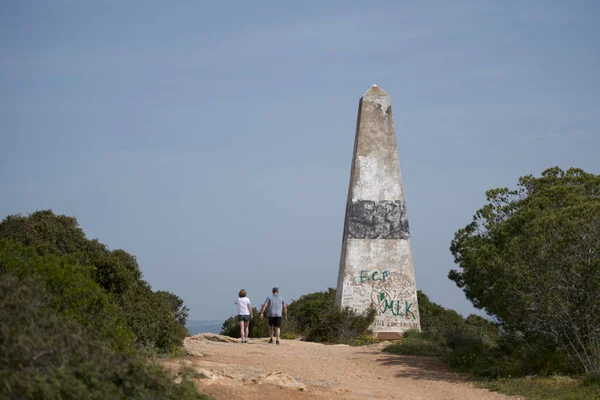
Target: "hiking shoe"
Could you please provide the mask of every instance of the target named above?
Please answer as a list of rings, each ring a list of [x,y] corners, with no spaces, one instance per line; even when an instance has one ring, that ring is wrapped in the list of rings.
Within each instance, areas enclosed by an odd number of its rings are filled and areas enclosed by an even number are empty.
[[[276,345],[280,345],[280,341],[278,339],[276,342]]]
[[[273,343],[273,339],[271,338],[268,343],[271,344]]]

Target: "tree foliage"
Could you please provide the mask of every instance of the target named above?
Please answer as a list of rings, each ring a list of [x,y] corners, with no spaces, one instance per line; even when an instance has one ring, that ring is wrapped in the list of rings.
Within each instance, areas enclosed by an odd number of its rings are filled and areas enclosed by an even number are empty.
[[[373,324],[377,311],[372,305],[365,313],[358,313],[348,307],[341,307],[335,303],[331,303],[324,309],[316,322],[309,326],[306,338],[307,341],[334,343],[352,343],[364,335],[370,335],[371,331],[370,326]]]
[[[465,318],[453,310],[444,308],[432,301],[423,292],[417,291],[422,331],[411,330],[404,333],[403,338],[387,347],[385,351],[405,355],[440,356],[441,360],[454,370],[471,373],[477,376],[489,378],[512,377],[535,375],[546,376],[554,374],[570,374],[575,371],[572,357],[554,343],[547,340],[525,341],[520,333],[503,332],[497,324],[482,317],[472,314]]]
[[[171,352],[176,348],[181,346],[184,338],[189,334],[187,330],[174,315],[171,302],[164,297],[160,292],[153,292],[148,284],[144,282],[139,282],[124,294],[120,301],[121,306],[126,319],[136,334],[136,340],[137,344],[147,347],[154,347],[163,352]]]
[[[185,305],[183,300],[178,296],[173,293],[166,291],[159,291],[155,293],[167,303],[170,304],[171,310],[175,318],[181,326],[185,326],[189,313],[189,309]]]
[[[460,269],[451,271],[449,276],[465,293],[475,306],[497,317],[505,330],[519,333],[532,340],[552,341],[575,355],[586,372],[600,371],[600,176],[587,173],[580,169],[562,170],[556,167],[544,171],[540,177],[527,176],[520,178],[517,190],[498,189],[487,191],[487,204],[475,214],[473,222],[457,232],[451,246],[451,250]]]
[[[58,286],[67,286],[68,282],[61,279],[54,281],[52,285],[43,277],[49,268],[55,267],[56,257],[32,257],[29,251],[13,246],[10,250],[11,256],[20,253],[32,263],[38,263],[40,273],[33,273],[34,269],[3,268],[0,274],[0,361],[0,397],[4,399],[109,399],[208,399],[208,397],[197,392],[190,381],[177,385],[163,369],[133,354],[116,350],[111,339],[97,334],[96,327],[79,322],[72,313],[67,312],[74,304],[61,305],[65,300],[68,304],[73,301],[72,296],[63,296],[64,292],[53,290]],[[99,299],[97,295],[89,296],[84,290],[80,291],[82,303],[90,304]],[[7,250],[5,245],[0,251],[1,256]],[[70,271],[64,278],[74,277]],[[88,287],[94,287],[95,283],[91,282]],[[97,311],[95,317],[102,317]],[[4,266],[8,258],[3,258]]]
[[[184,337],[189,334],[185,326],[188,311],[179,297],[167,292],[154,292],[147,282],[143,280],[141,270],[135,257],[123,250],[111,250],[104,244],[95,239],[87,239],[76,218],[54,214],[51,210],[35,211],[28,216],[14,215],[6,217],[0,224],[0,239],[9,239],[26,246],[30,246],[41,256],[60,256],[69,261],[69,265],[90,265],[90,276],[108,295],[111,302],[119,307],[128,325],[134,333],[137,345],[155,348],[161,352],[169,352],[176,346],[181,346]],[[55,268],[53,274],[59,274],[60,268]]]
[[[292,328],[295,334],[304,336],[308,334],[309,330],[320,322],[325,311],[331,307],[335,302],[336,290],[329,287],[327,291],[322,291],[306,294],[291,302],[288,307],[289,318],[289,323],[287,329]]]
[[[78,255],[78,261],[84,264],[81,251],[87,246],[87,240],[83,231],[79,226],[76,218],[63,215],[55,215],[51,210],[35,211],[28,216],[16,215],[8,215],[0,224],[0,238],[7,238],[24,245],[34,247],[40,255]]]
[[[248,328],[249,338],[260,338],[268,336],[268,333],[266,325],[266,319],[259,319],[259,312],[254,306],[252,309],[253,314],[253,318],[250,320]],[[241,336],[239,322],[236,315],[227,319],[223,322],[220,334],[236,338],[240,338]]]
[[[418,289],[417,295],[419,310],[420,322],[422,331],[431,334],[443,333],[445,331],[459,329],[463,327],[465,322],[463,317],[460,314],[453,310],[445,308],[430,300],[426,294],[419,290]]]
[[[11,276],[22,280],[33,279],[49,295],[45,306],[58,314],[81,324],[100,338],[107,341],[112,348],[121,351],[127,351],[131,350],[134,337],[132,330],[126,323],[124,316],[119,307],[110,302],[108,294],[91,278],[92,272],[90,268],[74,264],[68,259],[52,255],[39,255],[30,247],[24,247],[4,239],[0,241],[0,277],[4,278]]]

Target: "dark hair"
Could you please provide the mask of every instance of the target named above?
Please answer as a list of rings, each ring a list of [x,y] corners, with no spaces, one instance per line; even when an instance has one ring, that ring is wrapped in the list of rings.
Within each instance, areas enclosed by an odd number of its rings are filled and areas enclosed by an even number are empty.
[[[275,293],[279,292],[279,291],[278,287],[273,287],[272,292]]]
[[[245,290],[246,289],[241,289],[239,292],[239,297],[246,297],[246,293],[247,294]]]

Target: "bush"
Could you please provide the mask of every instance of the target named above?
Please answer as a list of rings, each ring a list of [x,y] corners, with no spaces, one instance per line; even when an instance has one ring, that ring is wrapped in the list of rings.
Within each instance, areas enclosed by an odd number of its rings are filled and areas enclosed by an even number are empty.
[[[0,239],[9,239],[26,246],[31,246],[34,252],[43,257],[60,256],[65,268],[73,268],[78,265],[90,265],[88,276],[102,288],[110,301],[121,309],[121,314],[135,336],[136,346],[154,348],[162,353],[170,353],[174,347],[181,347],[183,339],[189,333],[185,327],[187,316],[187,309],[180,298],[168,292],[153,292],[149,284],[142,279],[142,274],[135,257],[123,250],[109,250],[107,246],[96,240],[87,239],[76,218],[56,214],[49,210],[35,212],[27,216],[15,215],[7,216],[0,224]],[[60,267],[52,267],[52,276],[60,277]],[[87,312],[82,312],[82,317],[88,316]],[[102,321],[98,321],[101,330]]]
[[[81,324],[55,307],[56,299],[41,276],[20,277],[5,271],[0,280],[0,334],[0,397],[8,399],[40,398],[49,399],[207,399],[206,395],[198,394],[191,381],[176,385],[165,371],[158,366],[148,364],[142,359],[134,355],[115,351],[111,343],[95,334],[91,327]]]
[[[405,331],[403,338],[384,348],[384,351],[395,354],[429,356],[441,356],[445,350],[445,346],[443,341],[434,337],[430,336],[425,333],[414,330]]]
[[[84,233],[78,225],[76,218],[62,215],[56,215],[49,210],[35,212],[26,217],[19,215],[8,215],[0,224],[0,239],[11,239],[25,246],[32,246],[39,255],[79,255],[78,263],[84,264],[81,251],[85,246],[87,241]]]
[[[534,374],[544,376],[556,373],[572,374],[577,371],[574,357],[555,343],[542,337],[528,336],[517,334],[502,333],[497,325],[479,316],[471,315],[465,319],[453,310],[448,310],[430,301],[426,295],[419,291],[418,297],[422,331],[406,331],[402,339],[385,348],[384,351],[397,354],[431,356],[440,356],[442,361],[455,370],[466,372],[482,377],[520,377]]]
[[[80,323],[95,333],[98,337],[106,340],[115,349],[122,351],[132,351],[132,346],[134,335],[128,326],[120,309],[109,301],[109,297],[91,277],[91,269],[75,264],[71,264],[68,259],[50,255],[40,256],[31,248],[27,248],[6,240],[0,240],[0,278],[9,275],[23,280],[34,279],[49,293],[48,306],[57,313]]]
[[[446,336],[456,332],[469,332],[471,336],[479,337],[487,343],[494,343],[498,338],[500,333],[498,325],[477,315],[471,315],[466,319],[454,310],[447,309],[431,301],[427,295],[419,290],[417,293],[421,326],[422,332],[429,337],[441,339]]]
[[[498,391],[508,395],[529,400],[595,400],[600,399],[600,387],[596,386],[585,386],[582,379],[556,375],[548,377],[538,377],[534,376],[521,378],[503,378],[494,380],[478,381],[478,386],[487,388],[492,391]]]
[[[371,335],[367,333],[363,333],[351,343],[351,345],[356,346],[360,346],[369,345],[373,344],[378,343],[378,340],[376,339]]]
[[[262,320],[259,317],[259,313],[256,308],[252,307],[253,317],[249,324],[249,338],[260,338],[268,336],[266,329],[266,318]],[[223,335],[235,338],[241,338],[239,322],[236,316],[231,317],[224,321],[220,334]]]
[[[465,326],[464,318],[458,313],[456,311],[447,309],[431,301],[426,294],[419,290],[417,291],[417,295],[419,310],[421,330],[429,335],[437,335],[442,336],[446,331],[459,329]]]
[[[362,335],[371,333],[370,327],[374,320],[377,311],[373,306],[364,314],[358,314],[348,307],[342,308],[334,304],[324,310],[322,314],[314,325],[310,327],[306,337],[307,341],[334,343],[350,343],[358,339]]]
[[[316,292],[304,295],[288,304],[288,320],[283,327],[283,331],[303,336],[308,334],[309,330],[320,322],[324,312],[335,304],[336,289],[330,288],[326,291]]]
[[[293,340],[297,338],[296,337],[295,334],[291,333],[287,332],[289,333],[282,333],[281,335],[281,339],[289,340]]]
[[[184,338],[189,335],[188,330],[183,326],[179,322],[175,317],[171,303],[159,292],[153,292],[149,286],[144,282],[139,282],[132,288],[126,292],[120,302],[123,313],[136,336],[136,345],[153,348],[154,347],[161,353],[168,353],[172,352],[174,348],[180,347]]]
[[[475,213],[471,223],[456,232],[450,248],[459,269],[450,271],[448,276],[461,288],[475,307],[485,310],[500,321],[505,331],[522,335],[552,346],[559,346],[579,361],[580,372],[594,371],[600,373],[600,259],[596,244],[600,241],[600,176],[575,168],[564,171],[557,167],[544,170],[541,177],[525,176],[520,178],[517,189],[502,188],[486,191],[487,203]]]
[[[594,372],[593,372],[586,374],[584,377],[584,386],[600,387],[600,373]]]
[[[384,351],[396,354],[430,356],[440,356],[442,361],[452,369],[463,372],[468,372],[476,376],[489,378],[512,377],[521,377],[531,375],[548,376],[555,373],[573,374],[576,370],[574,359],[567,353],[559,348],[549,346],[540,342],[527,343],[524,339],[509,335],[503,335],[493,344],[486,343],[485,339],[470,330],[462,331],[448,331],[444,336],[430,335],[425,332],[406,332],[404,338],[385,348]]]

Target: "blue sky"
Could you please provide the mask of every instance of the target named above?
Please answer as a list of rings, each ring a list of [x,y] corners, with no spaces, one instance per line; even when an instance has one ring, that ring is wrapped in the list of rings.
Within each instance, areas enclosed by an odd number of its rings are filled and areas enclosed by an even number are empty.
[[[88,236],[136,255],[146,278],[155,289],[174,291],[187,302],[193,319],[223,319],[236,312],[232,301],[242,286],[257,305],[275,284],[288,299],[336,285],[358,100],[373,83],[391,94],[410,224],[418,287],[440,304],[468,315],[474,309],[446,275],[454,263],[448,247],[455,231],[470,222],[473,214],[484,202],[486,189],[515,185],[519,176],[539,173],[548,166],[577,167],[600,174],[600,28],[600,4],[593,1],[489,1],[457,2],[383,1],[372,4],[358,1],[296,2],[24,1],[0,2],[0,217],[43,209],[76,216]]]

